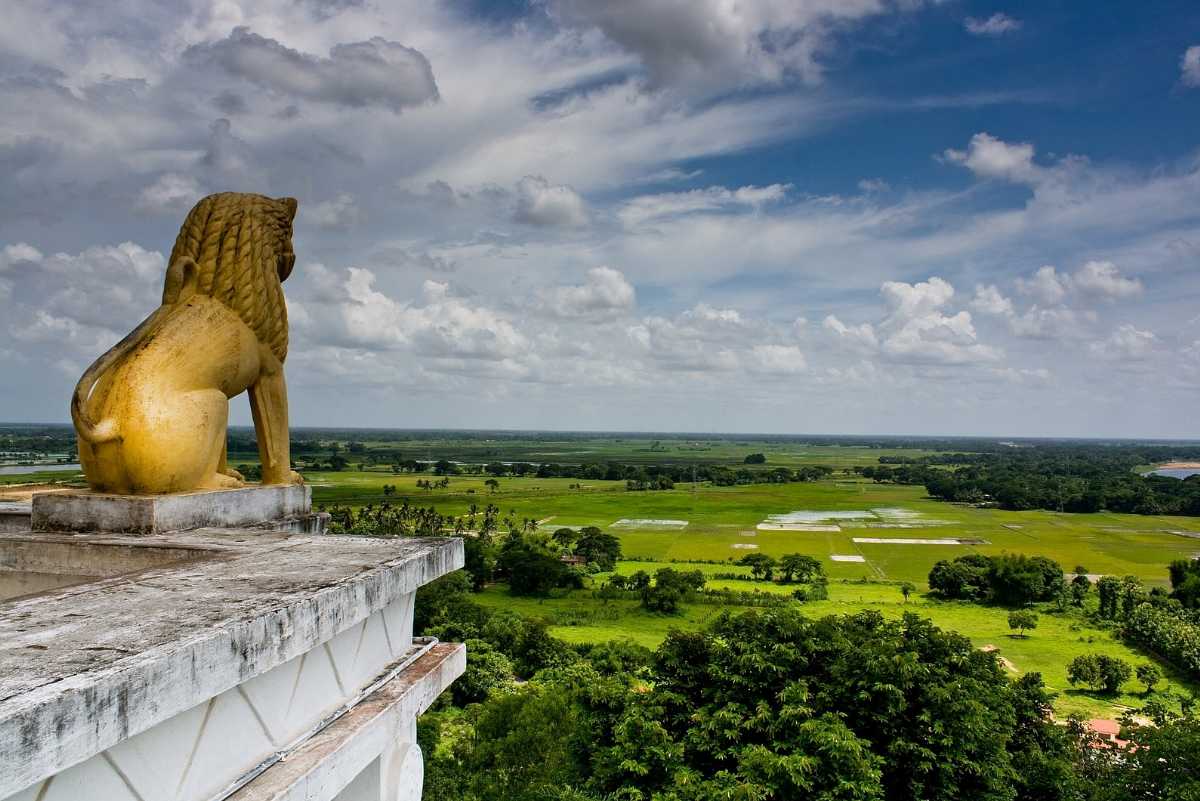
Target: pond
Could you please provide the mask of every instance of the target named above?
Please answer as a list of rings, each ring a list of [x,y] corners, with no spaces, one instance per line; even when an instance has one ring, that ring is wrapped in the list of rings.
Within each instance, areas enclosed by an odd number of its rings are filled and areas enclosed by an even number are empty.
[[[0,465],[0,475],[20,475],[51,471],[80,471],[82,467],[78,464],[43,464],[41,465]]]
[[[1143,475],[1157,475],[1183,479],[1196,474],[1200,474],[1200,468],[1159,468]]]

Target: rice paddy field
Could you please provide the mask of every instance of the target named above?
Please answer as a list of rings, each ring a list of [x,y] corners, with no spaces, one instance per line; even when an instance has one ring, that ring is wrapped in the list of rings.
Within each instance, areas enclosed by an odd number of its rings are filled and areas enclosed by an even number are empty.
[[[358,506],[384,501],[383,484],[396,485],[397,491],[388,501],[434,506],[446,514],[464,514],[471,505],[494,504],[517,519],[535,518],[549,531],[562,526],[597,526],[618,536],[627,559],[660,562],[733,562],[748,553],[804,553],[821,559],[830,578],[912,581],[922,586],[934,562],[968,553],[1018,552],[1052,557],[1070,571],[1079,565],[1092,574],[1135,575],[1150,585],[1167,583],[1165,564],[1174,559],[1200,555],[1200,519],[1184,517],[1007,511],[943,503],[926,498],[924,488],[846,479],[808,483],[743,485],[731,487],[683,484],[666,491],[626,491],[624,483],[565,479],[501,478],[499,492],[490,492],[483,477],[452,477],[446,489],[424,490],[416,487],[417,476],[377,472],[306,473],[314,488],[314,503]]]
[[[1148,585],[1167,584],[1166,564],[1173,559],[1200,555],[1200,519],[1182,517],[1010,511],[944,503],[927,498],[923,488],[876,483],[846,475],[814,483],[759,484],[730,487],[682,484],[668,491],[627,491],[624,483],[567,479],[499,478],[499,491],[491,491],[483,476],[453,476],[445,489],[426,490],[416,487],[417,476],[368,471],[334,473],[307,472],[316,503],[352,505],[383,502],[383,484],[397,487],[389,501],[434,506],[444,514],[458,514],[491,503],[516,520],[537,519],[541,528],[596,526],[620,538],[625,557],[615,571],[624,574],[670,566],[706,573],[709,587],[791,594],[792,586],[715,577],[719,573],[748,575],[748,569],[733,563],[748,553],[804,553],[820,559],[830,580],[828,600],[803,603],[804,612],[815,617],[874,609],[891,618],[911,611],[968,637],[978,647],[996,651],[1013,676],[1037,671],[1056,694],[1055,714],[1110,718],[1146,703],[1140,686],[1131,679],[1115,697],[1070,687],[1065,668],[1076,655],[1101,652],[1120,657],[1135,666],[1154,659],[1131,648],[1075,611],[1059,614],[1043,604],[1037,630],[1021,638],[1008,628],[1006,608],[942,601],[926,596],[928,571],[936,561],[975,552],[1040,554],[1055,559],[1069,572],[1080,566],[1091,574],[1135,575]],[[570,643],[628,639],[653,648],[674,628],[698,629],[718,614],[743,608],[714,604],[685,604],[677,616],[648,613],[631,600],[601,600],[589,588],[541,599],[512,597],[501,584],[476,596],[479,603],[547,620],[554,635]],[[1200,688],[1160,662],[1167,679],[1158,691],[1196,691]],[[905,602],[898,586],[907,580],[920,588]],[[593,587],[607,577],[603,574],[593,577]]]

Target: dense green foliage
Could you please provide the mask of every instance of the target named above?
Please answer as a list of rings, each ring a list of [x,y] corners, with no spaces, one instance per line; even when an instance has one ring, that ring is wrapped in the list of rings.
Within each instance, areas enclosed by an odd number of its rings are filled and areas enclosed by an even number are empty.
[[[1068,677],[1072,684],[1081,684],[1112,694],[1119,690],[1121,685],[1131,677],[1132,669],[1129,664],[1120,659],[1104,654],[1087,654],[1076,657],[1068,666]]]
[[[1192,616],[1167,606],[1144,603],[1134,608],[1131,613],[1123,622],[1123,631],[1128,638],[1156,653],[1194,678],[1200,678],[1200,622]]]
[[[473,735],[430,761],[428,799],[482,799],[607,798],[678,800],[730,798],[899,799],[959,799],[1067,798],[1070,785],[1042,787],[1046,773],[1030,774],[1030,766],[1067,765],[1067,735],[1048,721],[1048,698],[1035,675],[1010,683],[991,656],[911,615],[889,623],[875,613],[813,621],[790,609],[722,616],[704,633],[671,633],[649,665],[628,673],[595,668],[595,662],[549,671],[515,692],[502,693],[472,713]]]
[[[1064,590],[1064,576],[1061,566],[1047,557],[1018,554],[1002,554],[995,556],[969,554],[952,560],[943,560],[936,563],[930,572],[928,580],[931,591],[945,598],[968,600],[990,601],[1003,604],[1016,605],[1051,599]]]
[[[1007,801],[1102,801],[1197,798],[1200,728],[1186,703],[1181,714],[1151,695],[1144,712],[1156,726],[1129,724],[1122,733],[1132,744],[1123,750],[1100,741],[1076,720],[1064,728],[1050,721],[1051,697],[1035,672],[1011,680],[994,656],[912,614],[888,622],[875,611],[810,620],[793,606],[719,616],[702,631],[672,632],[654,653],[627,642],[568,647],[547,636],[545,628],[503,609],[489,612],[471,604],[468,580],[450,576],[420,591],[416,617],[436,636],[467,641],[475,653],[450,705],[446,699],[420,720],[420,738],[427,759],[425,798],[429,801],[707,801],[719,799],[1003,799]],[[1119,659],[1092,654],[1072,667],[1079,679],[1104,691],[1129,679],[1129,667]],[[1159,680],[1153,666],[1143,665],[1137,677],[1149,687]],[[514,674],[504,677],[505,658]]]
[[[1136,467],[1169,458],[1168,453],[1195,452],[1195,448],[1172,449],[1130,445],[1122,447],[1077,444],[1045,445],[1028,448],[1015,448],[969,456],[955,455],[955,469],[924,467],[909,468],[903,479],[910,483],[923,483],[931,496],[941,500],[976,503],[990,501],[1009,510],[1042,509],[1070,512],[1109,511],[1153,515],[1163,514],[1200,515],[1200,475],[1183,479],[1135,473]],[[945,461],[934,455],[923,460],[930,465]]]

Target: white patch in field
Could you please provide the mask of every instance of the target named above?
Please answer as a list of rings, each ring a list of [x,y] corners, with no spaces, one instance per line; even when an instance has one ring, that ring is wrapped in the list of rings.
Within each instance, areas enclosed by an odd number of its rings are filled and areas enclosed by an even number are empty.
[[[841,531],[841,527],[860,528],[917,528],[935,525],[944,525],[950,521],[927,519],[922,512],[901,508],[877,508],[869,510],[820,511],[806,510],[770,515],[758,526],[758,530],[789,531]]]
[[[756,529],[763,531],[781,531],[804,532],[838,532],[842,529],[837,525],[808,524],[800,523],[786,523],[764,522],[757,524]]]
[[[688,521],[684,520],[662,519],[620,519],[611,524],[609,528],[657,528],[680,529],[688,526]]]
[[[757,549],[760,547],[756,544],[750,543],[736,543],[731,545],[732,549]]]
[[[989,544],[983,540],[973,539],[968,542],[958,538],[925,539],[921,538],[884,538],[856,537],[851,540],[856,543],[883,544],[941,545]]]
[[[781,514],[769,515],[766,522],[781,523],[818,523],[836,520],[856,520],[869,519],[873,517],[873,513],[865,510],[819,511],[802,510]]]
[[[831,554],[830,557],[831,561],[837,562],[858,563],[865,563],[865,557],[855,554]]]

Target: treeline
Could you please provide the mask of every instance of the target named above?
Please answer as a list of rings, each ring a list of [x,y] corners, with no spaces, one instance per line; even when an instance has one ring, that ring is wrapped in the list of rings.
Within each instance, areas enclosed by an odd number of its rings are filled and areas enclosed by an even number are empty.
[[[1019,605],[1052,600],[1065,590],[1064,571],[1058,563],[1046,557],[1021,554],[1003,554],[996,556],[969,554],[950,560],[941,560],[934,565],[927,577],[931,592],[944,598],[998,603],[1008,605]]]
[[[1022,448],[1007,448],[977,453],[949,453],[915,457],[880,456],[880,465],[854,469],[863,476],[881,482],[923,485],[931,497],[944,501],[993,505],[1010,510],[1042,509],[1065,512],[1090,512],[1107,511],[1150,515],[1167,514],[1200,516],[1200,475],[1182,480],[1164,476],[1137,474],[1136,467],[1177,459],[1200,459],[1200,446],[1181,446],[1074,444],[1061,443]]]
[[[846,801],[952,801],[971,797],[999,801],[1103,801],[1194,798],[1200,787],[1200,722],[1186,705],[1183,715],[1159,706],[1144,711],[1156,725],[1129,724],[1122,733],[1129,747],[1101,744],[1080,719],[1056,726],[1051,716],[1053,698],[1036,672],[1011,680],[994,656],[910,613],[891,622],[875,611],[810,620],[794,607],[772,607],[718,617],[699,632],[672,631],[654,652],[627,641],[571,647],[551,638],[541,623],[523,620],[508,610],[487,611],[469,602],[466,581],[451,576],[419,591],[417,631],[468,644],[467,671],[419,722],[419,742],[426,756],[424,798],[433,801],[595,801],[602,799],[701,801],[720,798],[807,798]]]
[[[613,462],[578,464],[545,463],[536,465],[522,462],[510,464],[495,462],[484,465],[484,471],[494,476],[531,476],[541,478],[571,478],[587,480],[623,481],[634,484],[634,489],[669,488],[676,483],[696,481],[713,483],[718,486],[731,486],[739,484],[808,482],[826,478],[834,472],[831,467],[818,465],[795,468],[778,467],[767,470],[746,467],[734,468],[719,465],[661,464],[626,464]]]
[[[1200,680],[1200,559],[1173,561],[1168,569],[1171,585],[1170,593],[1161,588],[1155,588],[1147,592],[1136,577],[1128,576],[1120,579],[1108,576],[1101,578],[1097,584],[1100,600],[1098,616],[1116,622],[1123,637],[1147,649],[1186,672],[1194,680]]]

